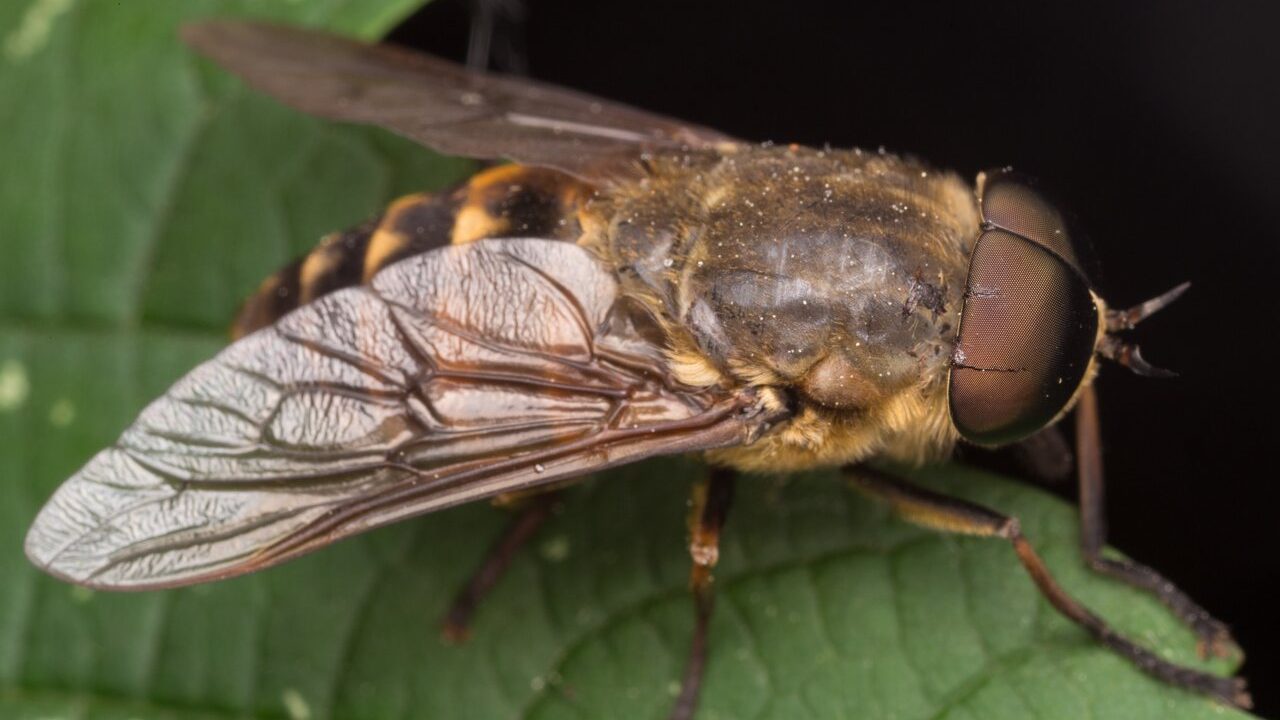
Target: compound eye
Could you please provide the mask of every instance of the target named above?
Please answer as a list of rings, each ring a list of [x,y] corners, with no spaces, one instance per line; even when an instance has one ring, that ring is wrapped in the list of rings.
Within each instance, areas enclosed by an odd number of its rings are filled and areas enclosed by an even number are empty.
[[[1009,225],[1022,228],[1027,235],[987,222],[972,254],[958,339],[949,380],[949,405],[952,422],[965,439],[984,446],[1009,443],[1038,431],[1060,414],[1082,383],[1093,353],[1098,327],[1098,312],[1084,276],[1073,262],[1049,242],[1041,242],[1039,230],[1046,225],[1009,220],[1044,218],[1046,205],[1034,193],[1021,196],[1034,198],[1038,204],[1026,204],[1006,187],[1001,192],[998,218]],[[1063,236],[1049,231],[1046,241]],[[984,202],[984,219],[992,203]],[[1065,249],[1070,250],[1069,238],[1063,239]]]
[[[1010,171],[1005,170],[985,173],[980,188],[980,205],[985,229],[993,228],[1005,230],[1040,245],[1059,257],[1079,273],[1087,277],[1085,257],[1088,253],[1071,234],[1062,213],[1049,202],[1025,179]]]

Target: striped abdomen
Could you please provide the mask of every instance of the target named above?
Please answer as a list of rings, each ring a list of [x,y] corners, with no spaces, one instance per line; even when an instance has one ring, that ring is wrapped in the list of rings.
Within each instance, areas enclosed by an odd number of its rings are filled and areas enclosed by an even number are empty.
[[[333,291],[367,281],[382,268],[398,260],[450,244],[459,244],[492,237],[533,237],[576,241],[581,233],[576,212],[590,193],[590,188],[564,174],[550,170],[518,165],[506,165],[484,170],[453,190],[409,195],[394,201],[382,215],[348,230],[324,237],[314,250],[267,278],[244,304],[231,328],[234,339],[270,324],[288,312]]]

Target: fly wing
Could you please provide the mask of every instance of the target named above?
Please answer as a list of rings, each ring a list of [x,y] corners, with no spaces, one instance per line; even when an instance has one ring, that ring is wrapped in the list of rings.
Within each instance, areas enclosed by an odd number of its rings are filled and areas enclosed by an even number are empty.
[[[303,112],[335,120],[379,125],[444,153],[483,159],[503,158],[522,163],[556,168],[594,182],[639,168],[635,161],[642,152],[660,149],[704,149],[732,140],[721,133],[566,89],[522,79],[469,70],[448,61],[386,45],[369,45],[326,33],[274,25],[217,20],[184,27],[182,36],[188,44],[259,90]]]
[[[521,239],[482,241],[415,256],[385,269],[369,285],[337,291],[238,341],[190,373],[144,411],[113,447],[103,451],[60,487],[37,517],[25,543],[30,559],[56,576],[93,587],[132,589],[171,586],[221,578],[269,566],[346,536],[411,516],[508,491],[523,490],[640,458],[750,442],[772,420],[748,391],[684,389],[665,377],[660,349],[642,333],[626,301],[619,301],[616,280],[588,251],[566,242]]]

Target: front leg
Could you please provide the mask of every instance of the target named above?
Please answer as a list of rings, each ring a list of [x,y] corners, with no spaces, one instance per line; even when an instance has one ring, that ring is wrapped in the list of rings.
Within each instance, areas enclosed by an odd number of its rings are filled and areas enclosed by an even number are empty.
[[[1079,487],[1081,547],[1086,564],[1094,571],[1125,582],[1155,596],[1174,612],[1177,617],[1194,632],[1197,638],[1197,648],[1202,658],[1210,654],[1221,657],[1241,658],[1242,653],[1226,626],[1212,616],[1172,583],[1146,566],[1125,558],[1105,557],[1103,553],[1106,543],[1105,501],[1099,414],[1095,389],[1091,386],[1084,389],[1076,408],[1077,471]]]
[[[1230,705],[1243,708],[1251,707],[1251,700],[1243,679],[1218,676],[1168,662],[1111,628],[1105,621],[1067,593],[1057,582],[1021,530],[1019,521],[982,506],[916,486],[900,478],[873,469],[860,467],[847,470],[857,488],[888,503],[906,519],[922,526],[946,532],[1003,539],[1009,542],[1021,563],[1041,593],[1058,612],[1088,632],[1102,644],[1128,660],[1141,670],[1168,684],[1210,696]]]

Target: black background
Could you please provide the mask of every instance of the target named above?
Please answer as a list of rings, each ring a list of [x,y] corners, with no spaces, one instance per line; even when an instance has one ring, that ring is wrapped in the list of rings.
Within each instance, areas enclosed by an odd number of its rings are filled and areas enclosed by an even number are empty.
[[[1280,631],[1270,590],[1280,578],[1277,553],[1276,384],[1273,341],[1280,248],[1275,212],[1280,193],[1280,4],[1269,2],[1013,3],[694,2],[690,0],[525,0],[522,20],[498,24],[493,64],[526,69],[533,76],[697,122],[749,139],[887,149],[914,154],[971,178],[978,170],[1009,164],[1041,179],[1086,232],[1099,256],[1101,293],[1116,306],[1132,305],[1187,279],[1194,285],[1182,301],[1144,324],[1138,334],[1148,360],[1181,372],[1176,380],[1147,380],[1110,367],[1100,379],[1112,544],[1163,572],[1233,627],[1249,656],[1246,666],[1260,714],[1280,717]],[[405,22],[392,39],[456,58],[465,55],[471,8],[467,0],[441,0]]]

